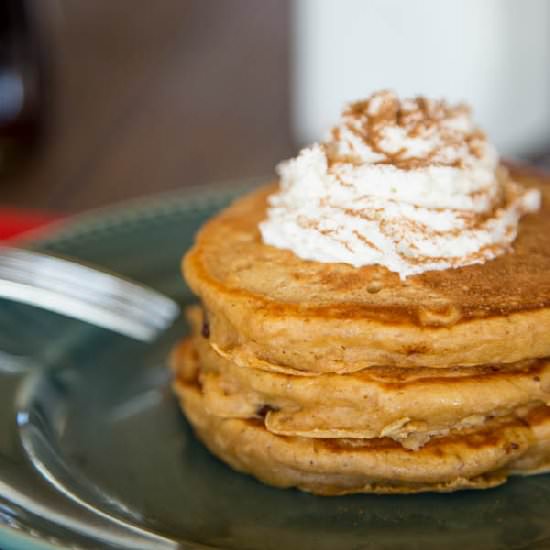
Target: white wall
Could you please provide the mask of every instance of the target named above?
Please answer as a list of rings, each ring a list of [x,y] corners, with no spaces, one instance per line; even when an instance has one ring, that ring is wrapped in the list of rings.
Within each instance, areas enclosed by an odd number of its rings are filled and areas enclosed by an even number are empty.
[[[550,142],[550,0],[294,0],[293,59],[293,123],[297,140],[302,144],[318,139],[335,121],[344,102],[369,95],[378,88],[391,88],[404,95],[423,95],[468,101],[474,108],[475,117],[505,154],[526,152],[544,141]]]

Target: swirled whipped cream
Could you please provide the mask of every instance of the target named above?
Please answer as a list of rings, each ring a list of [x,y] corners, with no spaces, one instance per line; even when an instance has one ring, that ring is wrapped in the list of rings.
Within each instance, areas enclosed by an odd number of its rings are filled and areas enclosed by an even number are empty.
[[[528,190],[511,180],[499,161],[496,150],[472,120],[470,110],[464,105],[450,106],[446,102],[420,98],[401,100],[391,91],[381,91],[364,101],[353,103],[344,110],[341,120],[331,131],[327,139],[302,150],[297,157],[277,165],[281,188],[270,197],[267,218],[259,226],[264,243],[290,250],[303,259],[324,262],[346,263],[357,267],[379,263],[404,278],[427,271],[448,269],[487,261],[511,250],[521,215],[540,208],[540,193],[535,189]]]

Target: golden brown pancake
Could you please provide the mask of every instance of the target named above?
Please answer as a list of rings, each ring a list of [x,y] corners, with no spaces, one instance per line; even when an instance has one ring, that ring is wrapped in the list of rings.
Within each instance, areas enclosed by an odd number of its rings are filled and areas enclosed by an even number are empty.
[[[321,495],[333,495],[360,492],[393,493],[408,493],[430,491],[446,492],[469,488],[487,488],[504,482],[510,473],[526,474],[547,471],[550,467],[550,408],[542,406],[532,412],[525,419],[503,418],[490,420],[481,427],[461,430],[431,441],[419,450],[408,450],[389,438],[371,439],[354,439],[344,438],[322,439],[278,436],[268,431],[259,419],[225,418],[213,415],[207,411],[198,378],[198,362],[189,362],[185,371],[173,384],[186,415],[199,437],[213,453],[237,470],[249,473],[269,484],[279,487],[295,487]]]
[[[396,367],[374,367],[358,372],[346,374],[325,373],[314,376],[300,376],[237,366],[216,353],[200,333],[202,314],[198,306],[188,308],[187,315],[194,335],[176,348],[172,361],[175,373],[185,372],[187,364],[198,361],[200,365],[200,379],[206,411],[214,416],[245,418],[263,416],[267,430],[279,435],[325,438],[343,437],[352,438],[371,438],[388,437],[401,442],[406,448],[418,448],[434,437],[445,435],[452,429],[483,425],[489,418],[505,416],[525,416],[529,410],[544,404],[550,404],[550,360],[533,360],[502,366],[495,365],[452,369],[400,369]]]
[[[550,242],[550,182],[525,173],[518,178],[526,185],[541,188],[542,210],[521,220],[514,251],[482,264],[420,274],[404,281],[381,266],[356,267],[305,261],[290,252],[262,244],[257,224],[265,217],[268,196],[276,189],[271,185],[242,198],[205,225],[184,261],[184,277],[203,303],[204,315],[197,306],[188,312],[193,334],[173,352],[174,387],[183,409],[199,437],[221,460],[274,486],[297,488],[326,495],[360,492],[401,493],[492,487],[504,482],[509,475],[550,472]]]
[[[424,367],[441,368],[515,362],[532,358],[550,356],[550,238],[550,186],[546,180],[523,175],[519,178],[527,185],[541,188],[543,198],[541,211],[521,219],[514,251],[482,264],[426,273],[403,280],[382,266],[367,266],[359,269],[345,264],[326,264],[302,260],[291,252],[262,244],[257,224],[265,217],[267,196],[275,190],[274,186],[265,187],[239,200],[204,226],[184,262],[185,277],[192,289],[201,299],[208,313],[211,343],[234,362],[260,368],[265,363],[287,369],[317,372],[351,372],[374,366]]]

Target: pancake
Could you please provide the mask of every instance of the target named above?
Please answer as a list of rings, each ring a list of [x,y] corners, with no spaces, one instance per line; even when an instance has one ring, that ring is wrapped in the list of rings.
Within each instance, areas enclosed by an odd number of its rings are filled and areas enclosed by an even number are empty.
[[[482,427],[458,431],[431,441],[419,450],[407,450],[391,439],[354,439],[344,438],[322,439],[278,436],[268,431],[259,419],[225,418],[213,415],[207,411],[198,378],[198,363],[194,363],[174,382],[174,388],[180,399],[182,408],[198,436],[214,454],[237,470],[251,474],[261,481],[280,488],[293,487],[321,495],[334,495],[362,492],[387,493],[448,492],[461,489],[486,488],[502,484],[510,473],[523,474],[544,472],[550,470],[550,408],[541,406],[524,419],[504,418],[490,420]]]
[[[521,219],[514,251],[482,264],[425,273],[402,280],[382,266],[353,267],[345,264],[326,264],[301,260],[291,252],[262,244],[257,225],[265,216],[267,196],[275,190],[275,185],[264,187],[239,200],[204,226],[184,261],[184,277],[207,309],[211,344],[235,363],[261,368],[261,364],[311,372],[352,372],[375,366],[443,368],[513,362],[550,355],[550,239],[550,185],[542,178],[518,175],[523,184],[542,189],[542,211]]]
[[[373,438],[388,437],[400,442],[405,448],[417,449],[432,438],[447,434],[452,428],[480,426],[493,417],[526,415],[528,411],[543,404],[550,404],[550,360],[532,360],[504,366],[490,366],[446,369],[425,369],[373,368],[345,375],[328,373],[312,376],[299,376],[240,367],[218,355],[200,333],[202,314],[199,307],[188,308],[187,315],[192,328],[193,337],[183,342],[173,354],[173,366],[177,375],[189,368],[185,365],[198,361],[205,408],[212,415],[225,417],[246,418],[263,416],[267,430],[279,435],[324,438]]]

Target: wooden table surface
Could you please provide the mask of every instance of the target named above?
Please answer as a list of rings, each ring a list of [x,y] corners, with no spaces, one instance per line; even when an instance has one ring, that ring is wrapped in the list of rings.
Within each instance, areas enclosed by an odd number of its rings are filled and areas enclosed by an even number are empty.
[[[274,164],[294,153],[289,128],[289,8],[287,0],[158,0],[43,0],[48,10],[47,32],[52,98],[47,114],[49,124],[42,149],[21,171],[0,182],[0,204],[77,211],[136,196],[205,182],[272,173]]]

